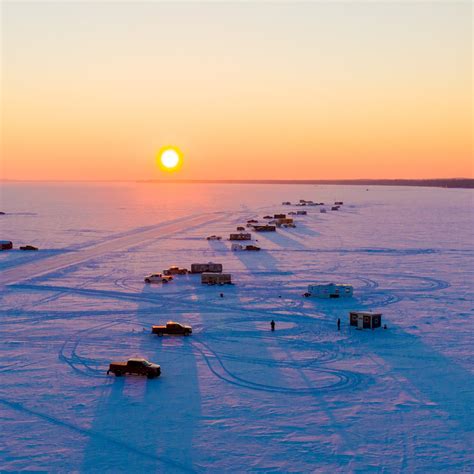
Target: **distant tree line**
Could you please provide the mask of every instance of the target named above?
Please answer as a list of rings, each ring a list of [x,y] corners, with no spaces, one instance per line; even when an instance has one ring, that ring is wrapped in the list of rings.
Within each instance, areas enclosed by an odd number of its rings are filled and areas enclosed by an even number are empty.
[[[157,182],[180,183],[209,183],[232,184],[304,184],[341,185],[382,186],[412,186],[431,187],[454,188],[474,188],[474,179],[466,178],[448,178],[444,179],[363,179],[341,180],[143,180],[139,182]]]

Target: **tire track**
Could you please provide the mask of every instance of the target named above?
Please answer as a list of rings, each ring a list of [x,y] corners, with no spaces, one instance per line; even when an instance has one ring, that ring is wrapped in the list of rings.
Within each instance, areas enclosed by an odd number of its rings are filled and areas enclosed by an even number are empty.
[[[212,213],[210,214],[202,214],[186,217],[175,221],[162,223],[144,228],[135,229],[122,236],[117,237],[113,237],[104,242],[102,242],[71,252],[34,261],[29,262],[4,271],[0,276],[0,285],[10,285],[35,278],[39,276],[44,276],[56,271],[64,269],[82,263],[110,252],[135,247],[144,243],[150,240],[166,237],[181,231],[186,230],[216,221],[217,221],[223,213]]]

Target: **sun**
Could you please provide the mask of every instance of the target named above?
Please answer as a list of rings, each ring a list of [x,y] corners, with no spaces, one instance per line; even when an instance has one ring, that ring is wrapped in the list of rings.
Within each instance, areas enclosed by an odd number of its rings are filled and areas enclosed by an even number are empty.
[[[158,154],[158,163],[161,169],[168,172],[177,171],[181,167],[182,161],[182,154],[180,150],[176,147],[172,146],[167,146],[162,148]]]

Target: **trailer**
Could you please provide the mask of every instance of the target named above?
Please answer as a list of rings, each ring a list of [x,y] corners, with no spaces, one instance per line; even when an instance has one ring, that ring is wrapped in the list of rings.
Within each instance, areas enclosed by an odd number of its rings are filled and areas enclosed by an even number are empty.
[[[202,284],[211,285],[219,285],[232,284],[231,278],[231,274],[217,273],[206,272],[201,274],[201,282]]]
[[[307,211],[303,210],[298,210],[297,213],[297,215],[307,215]]]
[[[293,218],[289,218],[285,217],[286,218],[279,218],[275,220],[275,222],[277,225],[292,224],[294,223],[294,219]]]
[[[242,232],[238,233],[231,233],[229,239],[229,240],[234,241],[240,241],[251,240],[251,234],[249,233],[245,233]]]
[[[367,312],[359,311],[352,311],[349,313],[350,325],[354,326],[361,330],[364,329],[373,329],[381,327],[381,323],[382,313]]]
[[[1,240],[0,243],[0,250],[8,250],[13,248],[13,243],[10,241],[5,240]]]
[[[209,262],[207,263],[193,263],[191,266],[191,273],[195,274],[198,273],[210,272],[215,273],[221,273],[223,269],[223,268],[222,264]]]
[[[254,225],[253,228],[255,231],[262,232],[267,232],[276,231],[276,226],[274,225]]]
[[[352,285],[346,284],[337,284],[330,282],[323,282],[315,284],[308,285],[307,295],[313,297],[326,299],[347,298],[353,296],[353,289]]]

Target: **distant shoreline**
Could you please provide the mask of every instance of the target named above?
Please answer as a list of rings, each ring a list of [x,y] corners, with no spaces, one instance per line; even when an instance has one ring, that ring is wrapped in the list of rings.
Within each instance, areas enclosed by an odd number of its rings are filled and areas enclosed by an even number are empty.
[[[467,189],[474,188],[474,179],[464,178],[450,178],[446,179],[364,179],[342,180],[237,180],[164,180],[142,180],[136,181],[142,183],[157,183],[206,184],[285,184],[308,185],[340,185],[381,186],[413,186],[430,187],[453,188],[462,188]]]
[[[0,180],[0,183],[108,183],[130,183],[153,184],[163,183],[176,184],[241,184],[286,185],[335,185],[368,186],[401,186],[424,187],[454,188],[463,189],[474,189],[474,178],[441,178],[439,179],[358,179],[336,180],[316,180],[312,179],[302,180],[268,179],[270,180],[258,179],[254,180],[236,179],[229,180],[217,179],[164,179],[142,180],[10,180],[8,179]]]

